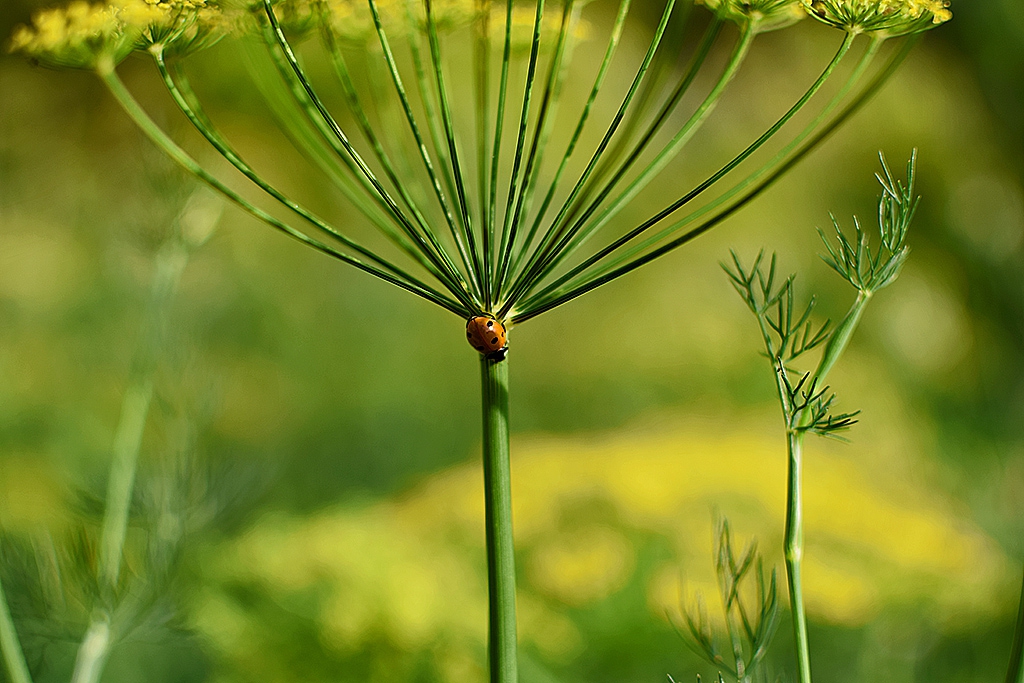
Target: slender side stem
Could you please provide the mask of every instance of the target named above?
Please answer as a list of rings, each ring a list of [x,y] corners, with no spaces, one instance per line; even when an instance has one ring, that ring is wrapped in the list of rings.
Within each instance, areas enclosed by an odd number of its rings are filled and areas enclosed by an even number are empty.
[[[153,391],[152,372],[147,372],[130,385],[123,398],[120,416],[113,443],[113,456],[110,468],[99,553],[98,573],[104,590],[113,592],[119,580],[122,556],[127,530],[132,493],[134,485],[137,461]]]
[[[334,186],[390,241],[437,279],[444,283],[444,275],[402,234],[382,199],[376,195],[368,180],[359,173],[354,162],[335,139],[326,124],[322,121],[300,85],[292,83],[288,77],[291,72],[281,52],[273,49],[258,51],[252,41],[241,41],[240,46],[247,57],[245,61],[250,75],[269,107],[281,130],[304,156],[319,167],[333,182]],[[284,77],[275,79],[262,62],[264,58],[269,59],[275,73]],[[191,102],[199,101],[193,94],[185,93]],[[186,84],[179,80],[179,90]]]
[[[753,24],[747,25],[736,44],[731,57],[715,85],[702,102],[671,140],[640,173],[597,217],[588,227],[584,225],[627,173],[663,126],[699,72],[721,29],[721,21],[716,19],[708,28],[688,71],[673,94],[660,110],[657,117],[624,161],[584,211],[576,219],[570,236],[552,266],[581,245],[592,235],[606,224],[673,160],[713,112],[726,89],[741,67],[757,33]]]
[[[871,297],[871,292],[860,291],[849,311],[842,321],[832,333],[823,353],[814,375],[820,386],[824,386],[824,379],[847,346],[857,326],[865,308]]]
[[[431,0],[425,0],[426,25],[429,49],[443,127],[448,145],[448,155],[457,193],[459,213],[470,253],[476,251],[471,214],[462,162],[459,156],[451,104],[445,82],[440,43]],[[475,273],[480,280],[488,278],[487,272]],[[468,256],[460,251],[467,262],[467,268],[471,268]],[[456,240],[462,251],[462,241]]]
[[[177,105],[199,132],[240,172],[269,195],[313,225],[322,232],[336,239],[362,256],[408,281],[427,289],[432,289],[424,283],[349,238],[317,216],[287,197],[264,179],[244,161],[216,128],[203,109],[188,80],[178,64],[169,67],[161,50],[153,48],[151,52],[166,87]]]
[[[646,253],[632,258],[608,271],[549,294],[546,290],[508,312],[505,316],[516,323],[522,323],[614,280],[636,269],[693,240],[723,222],[758,197],[824,141],[838,128],[861,109],[888,81],[916,43],[918,36],[912,36],[871,81],[848,105],[789,158],[731,204],[693,228]],[[673,230],[684,227],[687,223],[681,222],[673,225]],[[540,294],[546,294],[551,298],[542,298]]]
[[[540,226],[551,204],[563,173],[574,152],[594,102],[604,82],[605,77],[619,42],[629,9],[631,0],[620,0],[620,4],[604,55],[590,93],[559,165],[548,185],[548,189],[531,227],[522,245],[515,256],[511,269],[512,273],[518,273],[524,255],[528,253]]]
[[[481,248],[479,254],[474,254],[480,264],[481,272],[490,272],[483,266],[486,250],[490,248],[487,234],[490,228],[487,217],[488,208],[488,146],[487,142],[488,124],[490,117],[490,54],[491,50],[490,31],[490,0],[474,0],[478,19],[474,23],[474,39],[473,44],[475,71],[475,92],[476,104],[475,108],[477,163],[477,185],[479,208],[478,216],[481,233]],[[485,297],[485,304],[490,297],[488,290]]]
[[[803,532],[801,478],[802,435],[791,431],[788,435],[788,482],[784,548],[797,658],[798,679],[799,683],[811,683],[810,663],[805,610],[802,590],[801,571],[803,548]]]
[[[274,228],[321,252],[345,262],[426,299],[462,317],[474,309],[468,305],[458,303],[444,296],[440,296],[423,287],[395,276],[374,266],[333,248],[308,236],[249,203],[204,169],[172,140],[146,113],[127,89],[114,70],[113,64],[101,64],[96,73],[103,81],[124,111],[158,147],[181,167],[251,215]],[[460,290],[449,287],[453,294],[460,295]]]
[[[512,524],[508,418],[509,414],[508,360],[493,360],[483,355],[481,362],[483,420],[483,464],[484,474],[486,541],[488,568],[489,610],[489,637],[488,642],[490,683],[517,683],[515,563]]]
[[[97,608],[78,650],[72,683],[96,683],[101,674],[115,636],[111,617],[119,580],[139,453],[153,393],[153,376],[166,325],[167,309],[188,260],[188,252],[184,243],[176,239],[167,243],[158,254],[142,335],[133,360],[132,380],[122,400],[121,413],[115,433],[100,541],[97,575],[101,591],[101,603]]]
[[[526,263],[522,272],[518,278],[514,279],[500,311],[500,317],[505,317],[515,302],[538,278],[545,262],[555,247],[555,243],[561,238],[565,227],[564,221],[597,166],[624,118],[646,75],[661,42],[675,6],[675,0],[667,0],[662,15],[643,60],[615,115],[609,124],[602,139],[583,172],[551,223],[547,233]]]
[[[546,287],[529,301],[545,297],[556,291],[559,287],[619,249],[697,197],[711,187],[754,153],[798,113],[822,87],[850,49],[856,36],[848,34],[829,63],[816,80],[792,107],[768,129],[742,152],[696,187],[654,216],[615,240]],[[689,124],[700,122],[731,79],[730,73],[738,69],[755,34],[750,32],[743,37],[734,52],[733,59],[715,88],[695,115],[658,157],[643,173],[657,169],[657,164],[663,155],[673,150],[677,142],[685,144]],[[553,255],[545,265],[554,264],[568,252],[571,240],[579,231],[589,214],[585,214],[568,232],[567,238],[552,251]],[[534,283],[527,285],[525,293],[529,293],[541,277],[536,277]],[[602,218],[587,231],[597,230],[602,224]],[[628,189],[619,197],[629,199],[628,194],[632,190]],[[597,207],[595,203],[588,211]],[[614,204],[609,209],[618,205]]]
[[[32,679],[20,644],[15,626],[8,607],[8,603],[1,582],[0,584],[0,653],[3,659],[7,676],[12,683],[32,683]]]
[[[1024,683],[1024,585],[1022,585],[1021,597],[1019,606],[1011,655],[1006,679],[1006,683]]]
[[[515,231],[517,227],[513,221],[514,205],[521,190],[519,183],[528,128],[530,110],[537,70],[541,33],[545,4],[545,0],[537,0],[533,33],[528,69],[525,83],[512,170],[510,176],[496,265],[493,275],[492,291],[498,296],[501,290],[501,278],[515,241]],[[563,44],[567,24],[564,18],[559,38],[559,46]],[[567,3],[564,9],[564,17],[568,16],[571,9]],[[538,133],[542,122],[538,119]],[[552,74],[557,70],[552,64]]]
[[[269,37],[281,50],[292,72],[318,113],[347,154],[353,160],[363,176],[367,179],[409,236],[448,278],[448,287],[468,308],[473,309],[473,303],[468,296],[468,286],[428,225],[424,225],[425,230],[421,234],[411,222],[353,146],[348,137],[326,107],[310,83],[281,27],[270,1],[264,0],[264,9],[272,30]]]
[[[109,654],[112,637],[111,627],[106,614],[96,617],[91,623],[78,651],[71,683],[98,683]]]

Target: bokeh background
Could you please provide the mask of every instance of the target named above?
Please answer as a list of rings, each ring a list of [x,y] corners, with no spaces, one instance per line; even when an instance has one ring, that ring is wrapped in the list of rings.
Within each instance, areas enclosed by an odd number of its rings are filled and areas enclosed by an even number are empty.
[[[8,53],[0,56],[0,521],[3,531],[2,578],[36,681],[67,680],[92,603],[89,575],[114,433],[144,324],[158,254],[177,224],[209,238],[191,253],[172,301],[144,438],[129,540],[127,635],[111,655],[105,681],[484,681],[486,619],[477,354],[463,342],[460,320],[286,239],[198,190],[148,143],[90,74],[48,70]],[[715,516],[728,516],[739,543],[756,537],[767,565],[781,568],[786,454],[770,372],[760,354],[756,326],[718,266],[732,247],[749,260],[762,248],[779,253],[781,269],[798,272],[798,292],[818,294],[820,317],[840,318],[854,293],[822,264],[816,228],[857,213],[872,226],[879,150],[897,171],[917,147],[921,207],[909,239],[913,252],[902,278],[873,301],[852,346],[831,378],[842,408],[863,410],[848,442],[807,442],[806,574],[813,666],[820,681],[993,681],[1005,675],[1024,550],[1024,17],[1016,0],[954,3],[954,21],[928,34],[893,81],[863,112],[755,204],[678,253],[512,331],[513,463],[524,683],[686,680],[715,674],[686,647],[672,624],[700,592],[714,610],[712,531]],[[739,149],[787,106],[831,55],[839,34],[811,22],[759,39],[751,59],[689,155],[656,183],[652,196],[665,197]],[[260,168],[339,216],[347,209],[311,190],[317,182],[262,111],[234,48],[223,42],[190,66],[211,108]],[[170,104],[147,60],[132,57],[120,70],[156,118],[194,150],[202,149]],[[784,616],[768,664],[783,680],[794,671],[788,616]],[[43,3],[4,0],[0,31],[5,37]],[[625,46],[635,53],[661,5],[640,3]],[[595,34],[604,30],[601,3],[593,3]]]

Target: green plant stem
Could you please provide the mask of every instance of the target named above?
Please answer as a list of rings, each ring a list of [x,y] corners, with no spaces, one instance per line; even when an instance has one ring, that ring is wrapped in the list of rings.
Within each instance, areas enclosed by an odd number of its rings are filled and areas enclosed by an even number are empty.
[[[95,683],[99,681],[109,653],[112,640],[112,629],[106,613],[93,618],[79,648],[72,677],[71,683]]]
[[[811,683],[811,678],[805,607],[802,593],[801,568],[803,549],[803,532],[801,476],[802,435],[791,430],[788,434],[788,470],[787,509],[785,526],[784,549],[797,659],[798,683]]]
[[[1024,584],[1022,584],[1021,595],[1009,665],[1005,683],[1024,683]]]
[[[8,679],[13,683],[32,683],[31,677],[8,606],[6,595],[0,582],[0,650],[2,654]]]
[[[742,152],[696,187],[654,216],[599,251],[550,284],[523,305],[529,307],[534,302],[554,295],[560,287],[616,251],[703,193],[748,158],[773,136],[801,110],[822,87],[848,52],[855,38],[851,35],[847,35],[824,70],[798,101],[768,129]],[[672,141],[620,197],[629,200],[635,184],[647,182],[644,174],[660,170],[658,164],[670,158],[677,150],[676,145],[684,145],[693,126],[699,125],[720,96],[745,57],[755,33],[751,31],[743,35],[719,81],[698,110]],[[571,239],[584,225],[578,221],[569,231],[569,240],[560,245],[549,262],[552,267],[571,250]],[[584,233],[584,237],[603,225],[603,217]],[[527,294],[541,278],[536,278],[534,282],[525,288]],[[609,210],[621,208],[614,201]],[[594,203],[589,211],[598,208]],[[585,213],[581,220],[588,218]]]
[[[622,122],[630,105],[643,82],[667,28],[676,0],[668,0],[643,60],[635,75],[629,88],[596,150],[551,223],[547,233],[526,263],[521,274],[511,283],[508,294],[499,311],[499,317],[504,317],[509,313],[515,302],[543,273],[543,265],[553,253],[557,253],[555,245],[561,241],[563,222],[598,165],[612,138]]]
[[[509,430],[508,359],[495,360],[482,355],[481,366],[483,421],[483,456],[486,540],[488,568],[489,620],[488,648],[490,683],[517,683],[516,603],[514,546],[513,541],[511,498],[511,478],[509,454]]]
[[[113,443],[113,456],[110,468],[100,543],[98,573],[104,591],[113,592],[119,580],[122,556],[129,518],[129,513],[139,451],[153,392],[152,372],[147,372],[131,384],[123,397],[120,416]]]
[[[808,154],[814,150],[844,123],[861,109],[889,80],[906,57],[919,38],[912,35],[881,70],[848,105],[827,124],[807,141],[784,162],[728,206],[693,228],[646,253],[631,259],[592,279],[571,286],[566,292],[550,294],[550,299],[541,300],[541,294],[547,294],[547,290],[516,306],[506,317],[516,323],[521,323],[577,298],[642,266],[691,241],[715,227],[747,205],[775,183]],[[674,228],[682,228],[686,223],[677,223]]]
[[[844,318],[832,333],[826,345],[814,376],[820,386],[824,386],[824,379],[835,363],[845,350],[857,326],[865,308],[871,297],[871,292],[860,291],[855,301]]]
[[[518,273],[523,259],[528,253],[546,213],[551,204],[563,173],[575,150],[595,100],[602,87],[607,72],[620,40],[625,21],[628,14],[631,0],[620,0],[619,8],[610,34],[608,43],[594,83],[560,163],[548,185],[548,189],[529,231],[511,266],[511,273]]]
[[[306,235],[248,202],[203,168],[183,150],[150,118],[134,98],[114,71],[113,64],[100,64],[97,70],[97,74],[125,112],[154,144],[185,170],[215,190],[240,208],[261,221],[323,253],[343,261],[390,283],[424,298],[462,317],[466,316],[473,308],[461,304],[412,282],[401,279],[392,274],[331,247]],[[456,294],[460,293],[458,289],[449,290]]]
[[[310,83],[291,45],[288,41],[274,11],[270,0],[264,0],[264,9],[271,28],[269,39],[280,49],[292,73],[323,121],[365,178],[370,182],[376,192],[407,234],[446,277],[448,287],[468,308],[473,309],[472,302],[467,300],[468,286],[430,228],[429,224],[424,223],[422,235],[404,213],[351,143],[348,137],[326,107]]]
[[[617,258],[606,263],[593,272],[596,277],[650,248],[683,226],[691,223],[723,206],[785,162],[793,152],[812,134],[822,125],[861,80],[876,57],[885,39],[880,37],[874,37],[845,83],[832,97],[828,103],[818,114],[800,133],[759,169],[739,182],[717,198],[632,247]]]
[[[77,654],[72,683],[94,683],[99,680],[114,637],[112,613],[116,599],[139,453],[153,393],[153,378],[166,324],[168,304],[172,297],[188,260],[188,248],[178,239],[172,239],[158,252],[148,305],[147,317],[133,363],[132,379],[123,397],[119,420],[115,433],[100,541],[97,576],[101,592],[101,604],[96,609]]]

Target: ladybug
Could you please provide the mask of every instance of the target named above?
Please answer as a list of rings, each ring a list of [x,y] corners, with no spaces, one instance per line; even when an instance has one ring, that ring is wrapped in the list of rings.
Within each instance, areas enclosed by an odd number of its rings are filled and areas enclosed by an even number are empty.
[[[477,316],[469,319],[466,326],[466,335],[470,345],[482,354],[489,356],[503,357],[507,347],[507,333],[503,324],[490,316]]]

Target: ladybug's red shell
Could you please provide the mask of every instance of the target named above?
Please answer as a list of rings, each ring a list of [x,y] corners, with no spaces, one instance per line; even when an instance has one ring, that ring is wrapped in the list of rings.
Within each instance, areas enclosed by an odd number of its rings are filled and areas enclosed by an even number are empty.
[[[499,351],[507,345],[507,338],[505,326],[495,319],[488,316],[478,316],[469,319],[466,328],[466,335],[469,342],[477,351],[483,354],[489,354]]]

